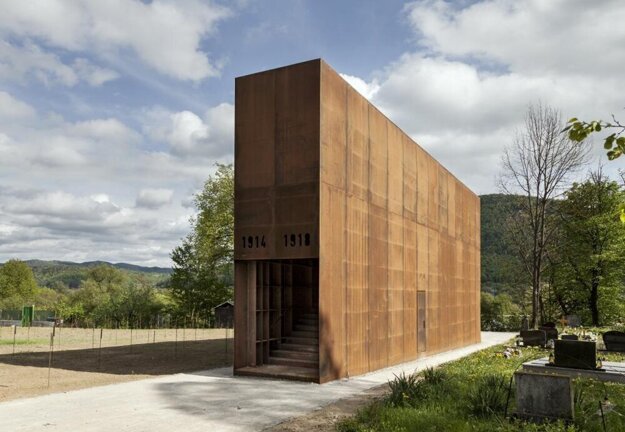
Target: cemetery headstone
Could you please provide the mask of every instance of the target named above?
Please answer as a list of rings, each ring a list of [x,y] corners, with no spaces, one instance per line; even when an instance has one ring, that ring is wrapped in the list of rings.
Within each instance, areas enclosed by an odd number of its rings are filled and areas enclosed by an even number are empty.
[[[609,351],[625,352],[625,333],[618,331],[609,331],[603,334],[603,339],[606,350]]]
[[[596,357],[596,343],[591,341],[559,340],[555,340],[554,351],[554,366],[582,369],[596,369],[597,360]]]
[[[522,330],[520,333],[524,346],[544,346],[546,343],[546,335],[545,331],[541,330]]]
[[[573,390],[570,377],[551,374],[540,374],[521,371],[517,371],[514,375],[516,387],[516,396],[517,414],[521,417],[535,420],[552,419],[573,419],[574,415],[574,399]]]
[[[546,335],[546,339],[547,341],[552,340],[557,340],[558,338],[558,331],[555,327],[555,323],[553,326],[548,325],[544,325],[539,328],[539,330],[541,330],[545,331]],[[551,323],[546,323],[549,324],[553,324]]]

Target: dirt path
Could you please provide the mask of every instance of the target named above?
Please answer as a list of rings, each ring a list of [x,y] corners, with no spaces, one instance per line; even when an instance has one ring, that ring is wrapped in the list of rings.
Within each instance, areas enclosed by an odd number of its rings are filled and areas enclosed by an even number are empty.
[[[382,398],[388,391],[388,385],[385,384],[380,386],[372,388],[354,397],[341,399],[303,416],[294,418],[264,430],[264,432],[304,432],[308,431],[321,432],[335,432],[337,423],[356,414],[358,410],[369,404],[374,400]]]
[[[28,344],[16,345],[16,353],[12,355],[13,345],[7,341],[7,333],[5,328],[4,342],[0,347],[0,402],[15,399],[141,379],[155,376],[209,369],[232,364],[232,338],[224,339],[224,330],[206,330],[198,335],[207,339],[195,341],[195,332],[186,330],[184,342],[182,333],[179,329],[178,341],[172,340],[176,337],[171,328],[168,334],[161,330],[154,340],[154,333],[150,334],[146,331],[134,332],[132,346],[128,344],[130,336],[128,330],[120,330],[115,336],[110,330],[103,348],[99,351],[99,334],[92,345],[92,329],[63,329],[61,335],[61,350],[55,343],[48,383],[48,365],[50,360],[49,343],[35,329]]]

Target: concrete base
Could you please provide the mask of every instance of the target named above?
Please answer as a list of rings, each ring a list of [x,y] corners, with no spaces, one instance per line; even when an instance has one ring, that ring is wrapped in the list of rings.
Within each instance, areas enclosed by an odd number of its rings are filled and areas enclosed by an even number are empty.
[[[625,383],[625,363],[617,362],[603,362],[603,366],[601,370],[589,370],[558,367],[548,365],[548,358],[537,359],[523,364],[523,371],[544,374],[554,374],[576,378],[589,378],[607,382]]]
[[[517,413],[520,417],[540,421],[544,419],[573,419],[574,415],[573,390],[570,377],[550,374],[534,373],[520,371],[515,373]]]

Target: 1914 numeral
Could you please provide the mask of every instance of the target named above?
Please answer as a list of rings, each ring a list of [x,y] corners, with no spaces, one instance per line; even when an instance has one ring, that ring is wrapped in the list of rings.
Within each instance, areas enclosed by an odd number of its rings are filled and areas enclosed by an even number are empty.
[[[244,236],[240,239],[242,239],[242,246],[244,249],[255,248],[266,248],[266,243],[265,236],[263,235],[261,236]]]

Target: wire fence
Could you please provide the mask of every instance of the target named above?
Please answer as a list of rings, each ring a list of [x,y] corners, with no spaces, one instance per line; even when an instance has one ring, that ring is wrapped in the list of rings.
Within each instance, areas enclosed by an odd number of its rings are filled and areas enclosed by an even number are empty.
[[[128,329],[202,328],[215,328],[232,327],[232,316],[225,320],[210,313],[201,314],[194,311],[177,315],[167,314],[156,314],[144,315],[135,313],[126,315],[122,314],[105,315],[84,318],[66,317],[60,316],[53,311],[45,310],[35,310],[32,321],[25,325],[32,327],[51,327],[62,324],[66,327],[83,328]],[[22,319],[23,310],[0,310],[0,326],[24,326]]]
[[[0,375],[4,377],[0,390],[0,400],[93,385],[115,382],[139,375],[156,375],[203,370],[232,364],[234,332],[232,328],[213,328],[215,322],[206,319],[174,318],[166,316],[145,320],[138,316],[134,319],[101,321],[100,325],[80,326],[75,322],[68,323],[49,317],[43,310],[32,322],[41,326],[22,326],[21,315],[10,315],[4,312],[0,324]],[[80,378],[87,372],[90,378]],[[37,320],[44,316],[46,320]]]

